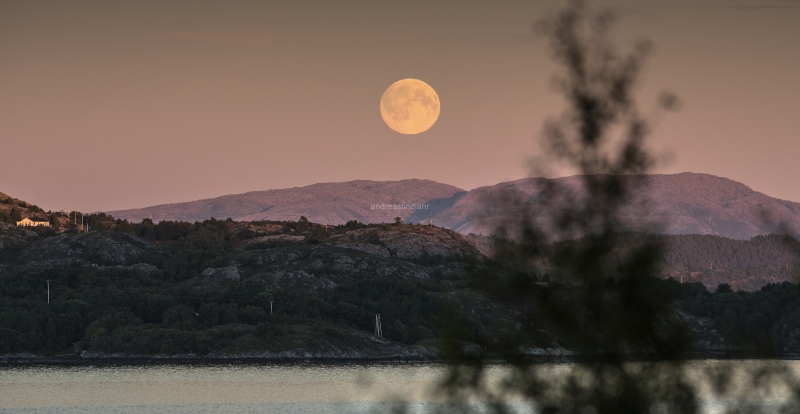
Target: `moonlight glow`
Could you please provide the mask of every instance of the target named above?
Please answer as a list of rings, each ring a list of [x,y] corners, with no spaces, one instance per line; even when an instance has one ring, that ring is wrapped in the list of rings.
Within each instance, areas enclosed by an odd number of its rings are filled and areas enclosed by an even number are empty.
[[[381,115],[386,124],[395,131],[404,134],[417,134],[425,131],[432,127],[438,118],[440,110],[440,103],[438,95],[431,86],[421,80],[413,79],[403,79],[392,84],[384,93],[380,102]]]

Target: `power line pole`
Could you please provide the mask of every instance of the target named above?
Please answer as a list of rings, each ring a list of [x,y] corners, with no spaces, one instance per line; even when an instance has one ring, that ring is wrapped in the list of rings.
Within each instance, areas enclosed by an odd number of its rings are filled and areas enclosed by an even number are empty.
[[[270,314],[273,314],[273,301],[269,301],[270,303]]]
[[[46,280],[47,284],[47,302],[49,305],[50,301],[50,293],[49,282],[52,280]]]
[[[376,320],[375,318],[376,323],[375,328],[375,336],[378,338],[382,338],[382,330],[381,325],[380,314],[375,314]]]

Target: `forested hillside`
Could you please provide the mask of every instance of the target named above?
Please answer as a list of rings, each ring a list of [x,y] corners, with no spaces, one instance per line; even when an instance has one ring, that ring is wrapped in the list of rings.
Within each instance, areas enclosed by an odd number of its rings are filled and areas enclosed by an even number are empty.
[[[407,224],[367,225],[353,221],[337,227],[311,223],[303,217],[299,221],[245,223],[211,220],[200,223],[170,222],[132,224],[102,214],[85,217],[95,232],[39,235],[15,228],[1,228],[5,233],[20,233],[23,242],[0,249],[0,354],[26,352],[49,354],[71,353],[75,342],[93,356],[119,352],[126,355],[181,354],[256,354],[272,357],[301,357],[305,355],[344,358],[400,356],[419,358],[430,354],[424,347],[410,345],[434,339],[442,324],[439,317],[444,294],[464,284],[464,268],[485,259],[467,242],[451,230]],[[382,314],[384,339],[372,340],[376,314]]]
[[[800,243],[792,237],[776,235],[758,236],[748,240],[737,240],[713,235],[657,235],[663,249],[663,259],[661,263],[660,273],[663,278],[671,278],[684,283],[699,282],[712,290],[721,284],[728,284],[735,290],[754,291],[770,283],[797,282],[800,269]],[[540,273],[551,272],[553,248],[563,244],[580,243],[580,241],[567,241],[541,247],[545,253],[542,260],[534,264],[533,268]],[[621,255],[642,241],[643,234],[626,234],[621,236],[621,250],[616,254]],[[490,257],[491,255],[491,239],[472,236]]]
[[[472,347],[495,353],[493,338],[516,332],[513,307],[500,306],[471,287],[474,279],[488,274],[501,279],[515,274],[482,255],[465,238],[448,229],[401,223],[367,225],[354,221],[338,226],[313,223],[302,217],[297,221],[236,222],[231,220],[209,220],[193,223],[167,221],[134,223],[101,214],[84,216],[93,231],[37,232],[0,225],[0,239],[13,241],[0,246],[0,354],[29,352],[42,355],[71,354],[76,347],[87,357],[167,355],[222,356],[365,358],[435,358],[443,345],[440,340],[457,319]],[[694,330],[696,352],[727,352],[759,348],[787,353],[800,352],[800,291],[795,284],[770,282],[789,279],[795,262],[796,240],[779,236],[764,236],[742,241],[713,236],[660,236],[666,251],[663,280],[652,280],[653,288],[676,295],[682,315]],[[561,296],[568,302],[572,289],[567,279],[549,271],[546,259],[522,282],[536,284],[543,294]],[[552,338],[543,328],[527,339],[534,355],[561,354],[570,348],[570,338]],[[641,241],[642,235],[625,233],[620,254]],[[384,338],[374,339],[375,314],[381,315]],[[559,246],[541,246],[545,255]],[[610,280],[605,289],[618,289]]]
[[[769,283],[778,283],[786,281],[796,282],[800,263],[800,244],[793,238],[775,235],[758,236],[748,240],[735,240],[718,236],[702,235],[681,235],[679,236],[664,236],[666,251],[664,262],[664,274],[686,282],[698,281],[713,289],[720,284],[727,283],[736,290],[756,290]]]

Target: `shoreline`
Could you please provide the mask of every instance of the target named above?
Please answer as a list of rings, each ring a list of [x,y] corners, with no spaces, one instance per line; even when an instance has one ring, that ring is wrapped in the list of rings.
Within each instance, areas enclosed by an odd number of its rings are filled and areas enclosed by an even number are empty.
[[[450,362],[444,358],[428,359],[420,357],[406,357],[396,356],[365,358],[327,358],[306,357],[289,358],[285,357],[277,358],[235,355],[228,357],[160,356],[122,357],[111,356],[107,357],[81,357],[77,355],[73,357],[59,356],[53,357],[29,355],[0,356],[0,367],[49,366],[142,366],[175,365],[201,366],[214,365],[332,365],[417,364],[446,365]],[[677,361],[685,362],[705,360],[734,360],[759,360],[792,361],[800,360],[800,354],[763,355],[743,353],[710,353],[706,354],[693,354]],[[530,357],[530,365],[556,363],[595,363],[602,362],[603,358],[581,358],[573,356]],[[677,360],[659,360],[631,357],[628,362],[674,362]],[[483,360],[489,364],[506,364],[501,360]]]

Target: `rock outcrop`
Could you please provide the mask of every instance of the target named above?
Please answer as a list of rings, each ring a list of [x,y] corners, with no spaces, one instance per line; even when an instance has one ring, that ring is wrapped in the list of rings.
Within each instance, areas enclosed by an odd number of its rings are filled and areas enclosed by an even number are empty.
[[[234,280],[239,281],[241,278],[236,265],[231,265],[221,268],[207,268],[203,270],[202,275],[206,280]]]
[[[285,234],[278,234],[276,235],[272,235],[257,237],[250,239],[245,240],[242,244],[242,247],[247,248],[254,247],[258,247],[259,244],[265,244],[267,245],[277,243],[288,243],[301,242],[305,240],[305,237]]]
[[[29,241],[37,238],[37,234],[32,230],[24,228],[18,228],[13,224],[0,222],[0,249],[18,247],[22,246]]]
[[[378,256],[355,250],[324,244],[279,247],[263,251],[248,251],[242,260],[250,261],[255,275],[243,277],[244,281],[265,283],[267,290],[290,288],[304,290],[330,289],[340,284],[351,283],[362,278],[378,276],[405,279],[429,279],[429,269],[397,258]]]
[[[263,282],[266,286],[266,290],[270,291],[278,289],[309,290],[332,289],[338,285],[327,277],[318,277],[308,273],[302,270],[288,271],[282,270],[260,273],[247,280],[252,282],[257,281]]]
[[[26,247],[19,256],[17,261],[25,264],[48,267],[58,266],[71,263],[88,263],[104,265],[123,265],[139,262],[148,255],[157,253],[162,249],[148,239],[125,233],[105,232],[91,232],[78,234],[63,234],[43,239]]]
[[[461,235],[451,230],[421,225],[385,225],[385,226],[365,228],[350,231],[331,237],[328,241],[337,246],[360,250],[372,254],[385,257],[396,257],[404,259],[418,259],[428,257],[438,257],[450,259],[479,258],[483,256],[474,246]]]

